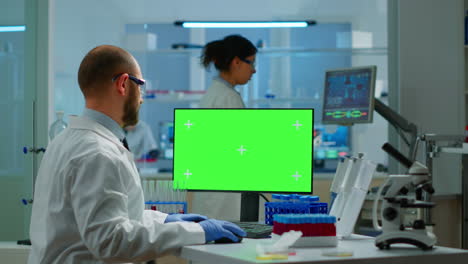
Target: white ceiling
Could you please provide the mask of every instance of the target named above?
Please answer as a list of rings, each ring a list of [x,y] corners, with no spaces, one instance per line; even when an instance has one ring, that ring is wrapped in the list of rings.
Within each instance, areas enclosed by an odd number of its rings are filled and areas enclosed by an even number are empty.
[[[387,0],[238,0],[234,1],[212,0],[181,0],[177,1],[155,0],[136,0],[132,1],[124,0],[112,0],[114,6],[119,7],[120,13],[127,17],[130,23],[153,22],[171,22],[176,19],[181,20],[200,20],[204,19],[217,20],[239,20],[252,19],[262,20],[281,19],[285,20],[290,19],[315,19],[323,22],[334,21],[332,22],[349,21],[354,17],[365,15],[372,11],[372,16],[376,13],[386,14],[387,4]],[[92,0],[84,0],[84,2],[90,2],[91,7],[96,1]],[[99,0],[106,2],[111,0]],[[78,2],[83,4],[83,0]]]

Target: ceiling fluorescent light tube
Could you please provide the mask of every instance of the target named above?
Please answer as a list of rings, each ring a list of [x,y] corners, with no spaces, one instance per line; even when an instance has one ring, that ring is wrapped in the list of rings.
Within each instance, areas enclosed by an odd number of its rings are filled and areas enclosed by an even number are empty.
[[[314,21],[311,20],[307,21],[177,21],[173,24],[187,28],[279,28],[306,27],[317,23]]]
[[[21,32],[25,31],[26,26],[0,26],[0,32]]]

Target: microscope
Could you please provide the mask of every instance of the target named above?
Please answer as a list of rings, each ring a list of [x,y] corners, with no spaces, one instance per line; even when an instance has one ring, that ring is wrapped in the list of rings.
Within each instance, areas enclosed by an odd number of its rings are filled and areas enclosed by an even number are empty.
[[[405,222],[405,215],[404,211],[409,208],[423,208],[428,210],[434,206],[434,203],[423,201],[423,192],[430,194],[434,193],[427,167],[416,161],[412,162],[392,146],[388,142],[381,148],[409,169],[406,175],[390,175],[378,190],[373,207],[373,225],[376,230],[381,230],[383,233],[376,237],[375,244],[379,249],[390,249],[390,245],[400,243],[410,244],[425,250],[430,249],[434,246],[437,240],[434,234],[426,228],[426,223],[421,219],[417,219],[409,224]],[[377,209],[380,198],[384,189],[387,189],[383,197],[381,214],[382,226],[378,225]]]

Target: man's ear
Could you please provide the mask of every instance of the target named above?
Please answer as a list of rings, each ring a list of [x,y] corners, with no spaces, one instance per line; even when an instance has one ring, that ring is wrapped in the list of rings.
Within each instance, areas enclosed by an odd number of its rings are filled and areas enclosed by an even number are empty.
[[[114,83],[114,87],[117,91],[119,95],[125,96],[128,92],[129,87],[128,87],[127,83],[128,83],[127,81],[129,77],[130,76],[126,73],[124,73],[116,79]]]

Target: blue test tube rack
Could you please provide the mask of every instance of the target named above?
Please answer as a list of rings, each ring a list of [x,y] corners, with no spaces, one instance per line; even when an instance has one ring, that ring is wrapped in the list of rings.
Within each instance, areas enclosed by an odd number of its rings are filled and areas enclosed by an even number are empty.
[[[318,199],[313,196],[308,201],[304,202],[293,202],[289,201],[277,202],[265,202],[265,223],[269,225],[273,225],[273,216],[277,214],[328,214],[328,203],[319,202]]]

